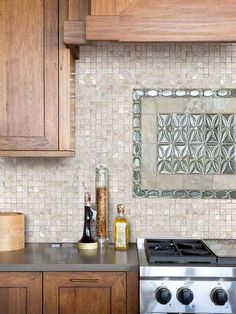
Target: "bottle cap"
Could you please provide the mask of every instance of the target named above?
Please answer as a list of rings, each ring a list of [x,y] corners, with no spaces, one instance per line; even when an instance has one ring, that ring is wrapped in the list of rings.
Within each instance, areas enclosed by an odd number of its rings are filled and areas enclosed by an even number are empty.
[[[118,204],[117,207],[117,212],[120,213],[124,213],[125,211],[125,206],[122,204]]]
[[[91,193],[89,192],[85,192],[85,205],[90,206],[91,206]]]

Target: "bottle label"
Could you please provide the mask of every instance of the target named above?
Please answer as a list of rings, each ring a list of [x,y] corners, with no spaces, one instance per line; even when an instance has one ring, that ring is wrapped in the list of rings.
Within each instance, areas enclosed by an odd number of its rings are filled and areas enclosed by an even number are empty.
[[[122,223],[118,222],[116,224],[116,246],[119,247],[126,247],[126,232],[125,234],[126,228],[126,223]]]

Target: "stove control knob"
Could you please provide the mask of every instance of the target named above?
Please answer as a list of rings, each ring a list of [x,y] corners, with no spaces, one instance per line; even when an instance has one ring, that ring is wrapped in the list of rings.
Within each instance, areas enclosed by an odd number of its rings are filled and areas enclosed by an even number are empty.
[[[193,300],[194,296],[192,291],[188,288],[182,287],[184,288],[180,288],[177,293],[177,298],[179,301],[181,303],[185,305],[189,305]]]
[[[224,289],[220,288],[214,288],[211,292],[211,298],[212,302],[216,305],[222,306],[225,305],[225,304],[228,300],[228,295],[226,291]]]
[[[155,292],[155,295],[156,299],[159,303],[164,305],[165,304],[169,303],[169,302],[171,299],[172,295],[169,289],[168,289],[164,287],[158,287]]]

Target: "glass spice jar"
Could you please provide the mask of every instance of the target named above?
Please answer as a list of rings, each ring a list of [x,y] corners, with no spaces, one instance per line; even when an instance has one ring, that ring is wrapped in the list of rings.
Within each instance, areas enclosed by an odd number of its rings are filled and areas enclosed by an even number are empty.
[[[96,230],[96,234],[97,238],[98,246],[103,247],[101,246],[106,246],[109,244],[108,233],[108,169],[102,166],[101,166],[97,168],[96,169],[96,199],[97,211]]]

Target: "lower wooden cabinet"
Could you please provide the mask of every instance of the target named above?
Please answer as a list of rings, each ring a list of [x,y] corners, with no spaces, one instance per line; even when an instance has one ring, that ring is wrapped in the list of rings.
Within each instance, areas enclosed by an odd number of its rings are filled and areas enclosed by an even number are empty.
[[[42,273],[34,272],[0,272],[0,314],[42,314]]]
[[[53,273],[44,273],[44,314],[78,314],[118,314],[127,313],[127,306],[126,297],[127,293],[126,280],[126,272],[73,272]]]
[[[138,272],[36,272],[0,272],[0,314],[97,314],[138,314]]]

